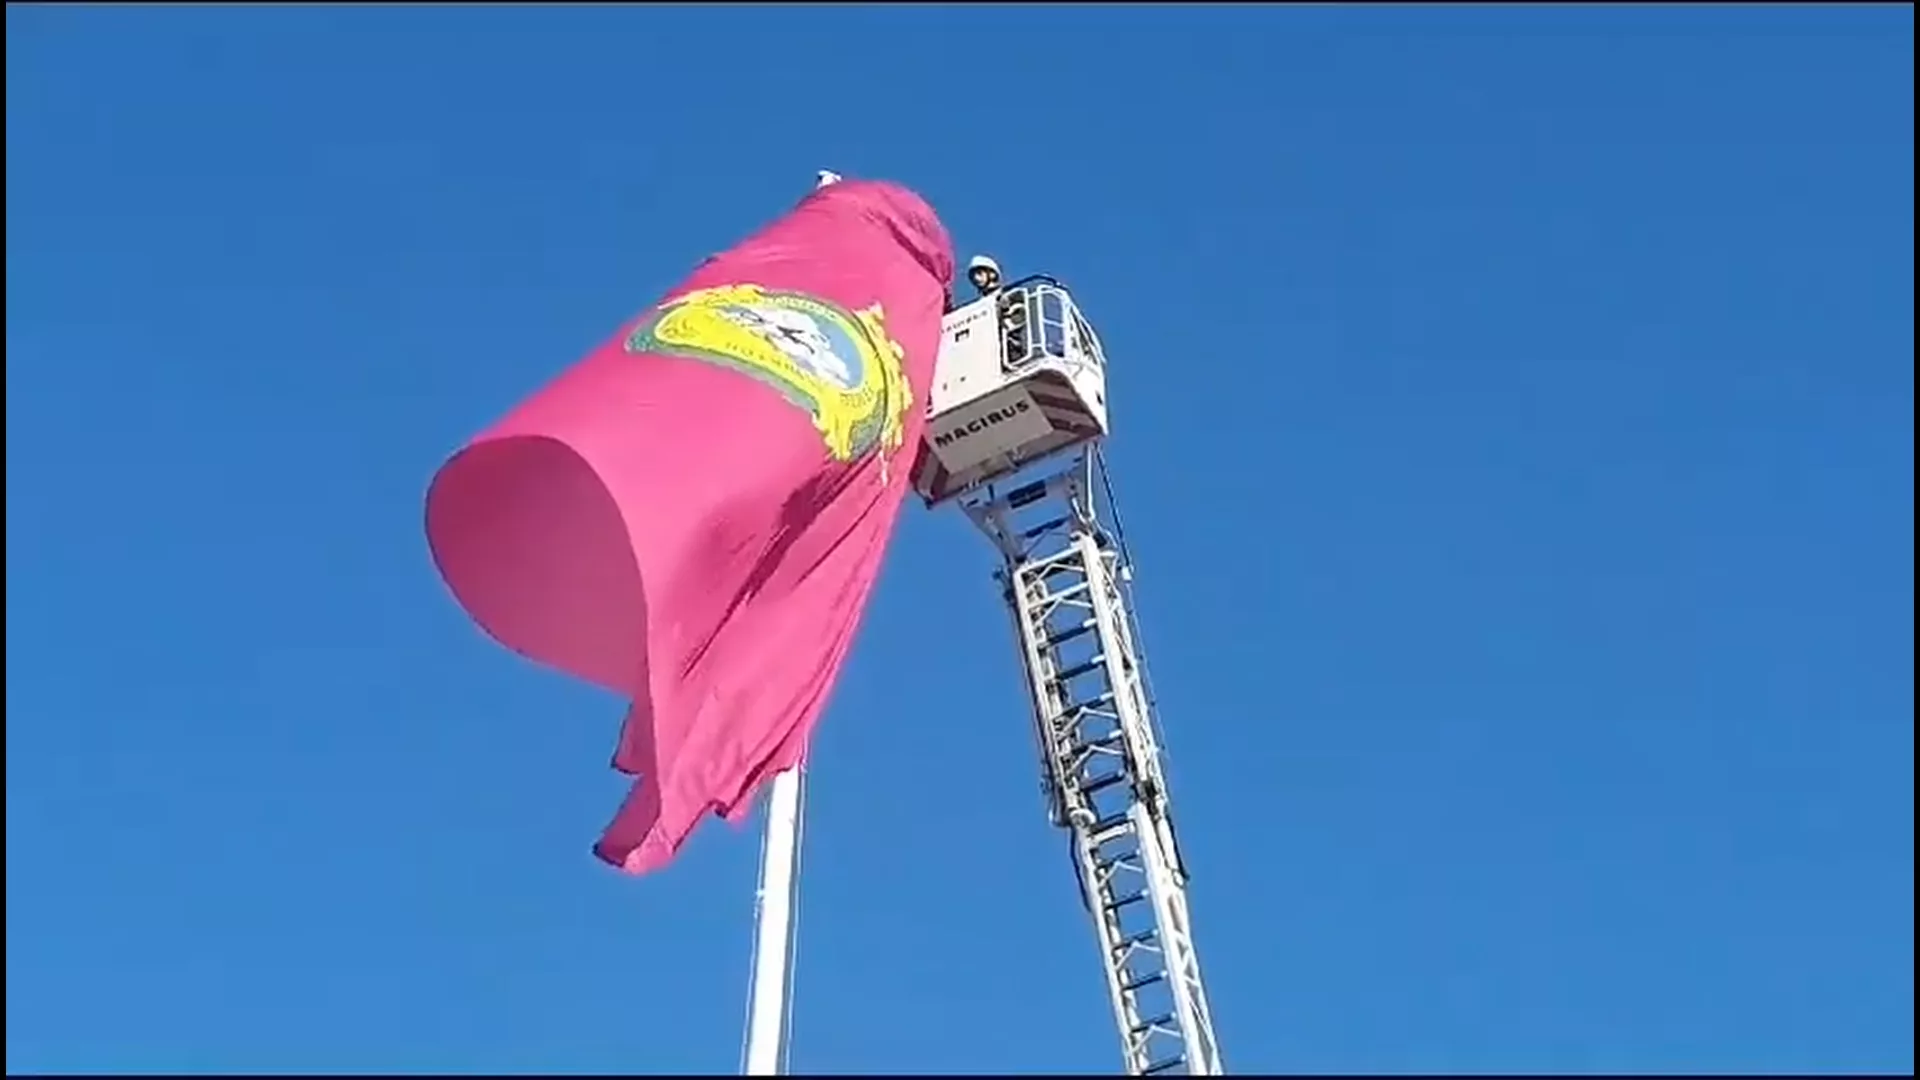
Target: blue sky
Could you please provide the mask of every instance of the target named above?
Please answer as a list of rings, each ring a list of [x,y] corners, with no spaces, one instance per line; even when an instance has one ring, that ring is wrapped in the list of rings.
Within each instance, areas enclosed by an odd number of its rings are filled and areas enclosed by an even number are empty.
[[[632,880],[593,862],[588,847],[624,788],[607,767],[621,702],[521,662],[481,637],[439,584],[421,536],[421,494],[442,457],[712,253],[787,207],[821,167],[908,182],[936,204],[962,248],[1067,279],[1101,328],[1112,361],[1113,465],[1130,536],[1201,947],[1228,1065],[1235,1071],[1909,1069],[1913,1068],[1913,25],[1911,7],[1238,8],[7,8],[6,1067],[13,1070],[733,1070],[744,1005],[756,837],[712,823],[666,874]],[[1020,682],[986,547],[957,517],[910,512],[814,750],[793,1055],[800,1071],[1111,1071],[1119,1059],[1063,839],[1044,823]]]

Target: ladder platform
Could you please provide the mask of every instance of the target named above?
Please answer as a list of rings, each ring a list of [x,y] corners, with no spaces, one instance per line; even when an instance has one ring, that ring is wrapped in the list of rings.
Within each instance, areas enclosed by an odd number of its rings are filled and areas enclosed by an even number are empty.
[[[928,424],[913,470],[914,486],[928,506],[936,505],[1060,453],[1106,436],[1105,361],[1098,340],[1066,289],[1051,278],[1036,276],[994,290],[946,314],[928,405]]]

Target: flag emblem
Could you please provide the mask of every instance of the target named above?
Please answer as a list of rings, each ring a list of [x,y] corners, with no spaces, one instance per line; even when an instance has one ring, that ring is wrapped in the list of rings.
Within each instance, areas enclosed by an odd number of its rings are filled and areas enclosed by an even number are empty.
[[[626,337],[625,351],[673,356],[716,364],[755,378],[781,393],[790,403],[809,412],[833,459],[857,461],[877,449],[886,454],[902,445],[904,416],[911,403],[911,391],[902,367],[904,348],[888,334],[881,304],[852,311],[810,295],[741,284],[698,290],[672,299],[648,314]]]

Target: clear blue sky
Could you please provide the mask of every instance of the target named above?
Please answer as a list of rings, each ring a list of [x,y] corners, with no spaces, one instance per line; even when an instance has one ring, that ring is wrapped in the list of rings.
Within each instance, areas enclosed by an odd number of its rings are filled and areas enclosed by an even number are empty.
[[[706,257],[791,204],[821,167],[911,183],[940,209],[962,249],[1066,278],[1101,326],[1113,361],[1114,466],[1133,546],[1205,968],[1233,1070],[1809,1070],[1913,1067],[1913,14],[1883,8],[470,8],[8,8],[6,13],[6,1066],[11,1070],[733,1070],[738,1056],[757,839],[710,823],[669,873],[632,880],[588,854],[624,787],[607,766],[622,703],[520,661],[481,637],[435,578],[421,532],[421,494],[441,458]],[[1118,1055],[1063,839],[1044,823],[1020,682],[986,547],[958,518],[910,512],[814,750],[794,1055],[801,1071],[1111,1071]]]

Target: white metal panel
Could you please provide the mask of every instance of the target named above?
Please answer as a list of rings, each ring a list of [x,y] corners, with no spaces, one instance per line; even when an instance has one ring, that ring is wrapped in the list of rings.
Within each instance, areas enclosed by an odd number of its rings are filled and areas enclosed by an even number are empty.
[[[949,313],[944,317],[942,338],[935,369],[934,384],[929,396],[929,413],[934,416],[995,389],[1004,381],[995,298],[989,294]]]
[[[1045,413],[1022,386],[1016,383],[942,413],[930,422],[928,438],[934,454],[949,472],[962,472],[998,456],[1017,454],[1022,448],[1046,438],[1053,430]]]

